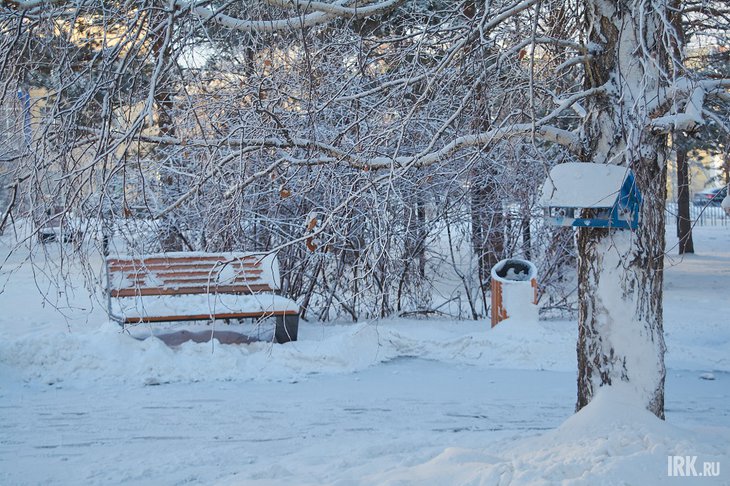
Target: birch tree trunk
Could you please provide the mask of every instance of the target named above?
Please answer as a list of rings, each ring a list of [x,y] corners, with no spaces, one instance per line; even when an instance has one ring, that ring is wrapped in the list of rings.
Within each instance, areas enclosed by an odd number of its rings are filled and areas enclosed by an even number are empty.
[[[659,87],[660,71],[667,56],[661,44],[661,2],[632,2],[624,0],[589,0],[586,5],[588,37],[594,51],[586,66],[586,87],[606,86],[606,92],[587,101],[588,118],[583,130],[586,149],[582,157],[587,162],[622,165],[633,170],[642,198],[639,227],[636,231],[613,229],[582,228],[578,234],[579,272],[579,336],[577,348],[579,372],[577,410],[587,405],[600,387],[627,381],[648,409],[660,418],[664,418],[664,381],[665,377],[662,302],[662,279],[664,246],[665,164],[667,152],[666,136],[649,131],[649,104]]]

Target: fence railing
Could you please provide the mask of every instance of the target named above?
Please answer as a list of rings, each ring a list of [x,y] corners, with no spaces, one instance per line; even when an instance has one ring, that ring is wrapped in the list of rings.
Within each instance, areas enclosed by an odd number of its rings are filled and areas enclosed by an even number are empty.
[[[722,208],[715,206],[697,206],[690,203],[690,218],[694,225],[699,226],[730,226],[730,217],[724,212]],[[676,224],[678,216],[677,203],[668,202],[666,208],[666,224]]]

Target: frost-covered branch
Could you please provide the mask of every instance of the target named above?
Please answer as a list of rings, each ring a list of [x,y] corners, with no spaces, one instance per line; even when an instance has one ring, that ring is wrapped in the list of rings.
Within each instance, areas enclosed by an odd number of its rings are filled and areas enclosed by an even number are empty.
[[[347,7],[348,1],[342,0],[330,4],[322,2],[298,2],[269,0],[268,3],[281,7],[294,7],[303,11],[313,11],[313,12],[282,19],[270,20],[249,20],[237,18],[221,13],[216,10],[200,5],[207,2],[176,2],[176,6],[184,10],[188,10],[192,12],[203,21],[211,21],[230,29],[249,32],[269,33],[295,29],[307,28],[326,23],[338,17],[361,18],[383,13],[392,9],[405,0],[385,0],[381,2],[360,7]]]
[[[669,108],[669,113],[652,118],[651,125],[653,129],[665,133],[674,130],[691,131],[704,124],[703,109],[707,95],[720,97],[727,96],[727,90],[730,86],[730,79],[704,80],[696,82],[683,78],[675,83],[667,92],[664,98],[664,102],[659,105],[658,110],[664,105],[671,103],[675,106],[684,106],[683,110],[679,111]]]
[[[355,18],[377,14],[380,14],[393,8],[406,0],[386,0],[381,2],[357,4],[353,7],[346,6],[349,2],[345,0],[330,3],[314,1],[290,0],[265,0],[268,4],[284,8],[295,8],[304,12],[309,11],[314,11],[326,13],[335,16]]]
[[[1,0],[0,5],[7,5],[14,9],[21,10],[29,10],[34,8],[56,4],[64,3],[69,0]],[[86,2],[81,2],[82,4]]]
[[[456,138],[436,151],[412,157],[404,156],[392,158],[386,157],[373,158],[366,164],[369,169],[391,169],[395,167],[426,167],[444,161],[455,152],[470,147],[480,147],[495,143],[501,140],[521,136],[528,136],[533,135],[537,138],[556,143],[572,150],[578,150],[580,141],[574,132],[548,126],[538,126],[534,129],[533,124],[528,123],[524,124],[517,124],[509,127],[496,129],[472,135],[468,135]]]

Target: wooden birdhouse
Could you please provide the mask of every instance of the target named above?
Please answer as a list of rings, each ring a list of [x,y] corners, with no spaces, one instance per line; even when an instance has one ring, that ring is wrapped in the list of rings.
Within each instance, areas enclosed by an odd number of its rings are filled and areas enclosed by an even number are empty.
[[[552,224],[562,226],[637,229],[639,222],[639,209],[641,202],[641,196],[636,185],[634,176],[629,168],[614,165],[585,163],[564,163],[552,168],[548,177],[542,187],[539,201],[545,210],[547,220]],[[591,209],[591,217],[580,217],[584,209]]]

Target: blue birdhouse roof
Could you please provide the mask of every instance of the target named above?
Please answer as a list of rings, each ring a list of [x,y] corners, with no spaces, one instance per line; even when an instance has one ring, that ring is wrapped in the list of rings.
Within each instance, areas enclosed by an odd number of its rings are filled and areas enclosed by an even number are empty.
[[[637,197],[633,175],[628,168],[614,165],[586,163],[565,163],[553,167],[541,190],[540,199],[540,204],[545,207],[582,208],[611,208],[616,204],[620,196],[624,199]]]
[[[591,227],[623,229],[636,229],[639,224],[639,209],[641,202],[641,196],[635,183],[634,175],[628,168],[614,165],[583,163],[566,163],[554,167],[541,189],[540,204],[545,208],[549,223],[562,226]],[[581,209],[595,209],[590,217],[582,216]]]

